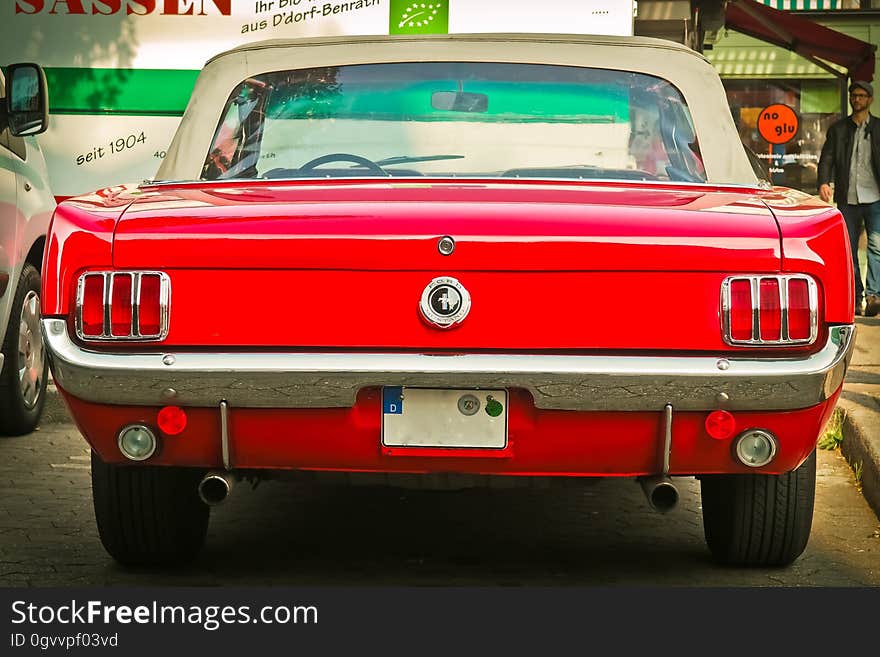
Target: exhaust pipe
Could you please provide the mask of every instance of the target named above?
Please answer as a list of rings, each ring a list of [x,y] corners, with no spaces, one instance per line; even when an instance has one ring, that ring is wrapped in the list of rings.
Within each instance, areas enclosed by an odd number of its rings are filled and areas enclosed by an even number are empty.
[[[668,476],[662,475],[657,475],[653,476],[640,478],[639,481],[651,508],[659,512],[664,513],[671,511],[677,506],[679,495],[677,489]]]
[[[234,477],[230,473],[222,471],[210,471],[203,477],[198,486],[198,492],[201,499],[207,506],[215,506],[224,502],[230,493],[235,481]]]

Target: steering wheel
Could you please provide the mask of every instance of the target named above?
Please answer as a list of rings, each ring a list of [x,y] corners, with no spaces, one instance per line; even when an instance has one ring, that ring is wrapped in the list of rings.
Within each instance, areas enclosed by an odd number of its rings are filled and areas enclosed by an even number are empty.
[[[384,177],[391,176],[380,165],[364,157],[352,154],[342,153],[334,153],[315,158],[304,164],[298,169],[301,171],[311,171],[324,164],[332,162],[348,162],[357,164],[367,169],[371,172]]]

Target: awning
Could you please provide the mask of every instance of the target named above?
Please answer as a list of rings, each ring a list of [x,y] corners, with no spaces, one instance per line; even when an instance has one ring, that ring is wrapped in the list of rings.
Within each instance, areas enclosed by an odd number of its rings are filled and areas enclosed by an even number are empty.
[[[730,0],[726,6],[725,27],[793,51],[840,78],[845,75],[828,63],[835,64],[846,69],[850,78],[871,81],[874,73],[876,46],[818,24],[811,20],[769,7],[753,0]]]

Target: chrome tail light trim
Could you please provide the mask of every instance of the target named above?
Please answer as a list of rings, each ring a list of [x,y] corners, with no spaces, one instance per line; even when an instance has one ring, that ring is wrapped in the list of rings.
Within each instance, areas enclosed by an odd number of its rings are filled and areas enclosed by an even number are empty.
[[[158,271],[103,271],[99,272],[87,272],[81,275],[78,281],[74,316],[75,334],[80,340],[89,342],[104,341],[127,341],[148,342],[161,341],[167,338],[169,327],[171,292],[171,279],[166,273]],[[116,276],[132,276],[131,290],[132,316],[130,330],[127,335],[113,335],[111,326],[112,322],[112,305],[114,280]],[[86,335],[83,330],[83,306],[86,282],[90,277],[101,277],[103,285],[102,331],[100,335]],[[141,332],[140,328],[142,285],[143,276],[157,276],[159,280],[159,332],[147,334]]]
[[[140,294],[141,278],[137,275],[133,275],[132,286],[132,323],[131,334],[134,335],[139,334],[139,320]]]
[[[721,286],[721,312],[722,336],[725,343],[732,346],[786,346],[812,344],[818,338],[818,285],[812,277],[802,274],[784,274],[780,275],[762,274],[730,276],[724,279]],[[801,339],[791,339],[789,333],[789,297],[788,293],[789,281],[800,280],[807,282],[809,303],[810,321],[809,337]],[[778,284],[781,320],[780,340],[765,340],[761,338],[760,303],[760,285],[762,280],[775,280]],[[745,281],[749,283],[751,294],[752,321],[751,338],[747,340],[733,338],[731,334],[731,284],[737,281]]]
[[[751,307],[752,313],[752,339],[756,338],[760,339],[761,333],[760,310],[760,279],[757,277],[752,277],[750,281]]]
[[[111,311],[112,305],[113,281],[114,277],[109,273],[103,273],[103,315],[102,338],[112,337],[112,320]]]

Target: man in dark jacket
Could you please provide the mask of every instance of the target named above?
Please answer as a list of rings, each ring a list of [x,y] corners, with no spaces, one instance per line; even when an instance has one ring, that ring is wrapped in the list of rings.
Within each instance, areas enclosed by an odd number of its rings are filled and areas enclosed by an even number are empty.
[[[865,314],[872,317],[880,312],[880,122],[868,112],[873,99],[873,86],[865,81],[853,81],[849,87],[852,115],[836,122],[829,128],[818,165],[819,194],[827,203],[832,201],[832,189],[829,183],[834,182],[833,198],[844,217],[848,230],[854,269],[856,314],[861,314],[862,291],[867,293]],[[863,224],[867,234],[867,278],[863,287],[858,258],[858,244]]]

